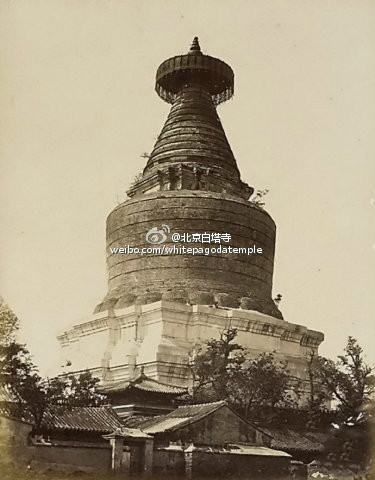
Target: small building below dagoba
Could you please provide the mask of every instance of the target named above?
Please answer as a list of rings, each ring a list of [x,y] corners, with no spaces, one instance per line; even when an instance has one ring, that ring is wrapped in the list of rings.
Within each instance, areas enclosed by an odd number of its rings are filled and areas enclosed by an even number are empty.
[[[148,416],[163,415],[167,414],[176,409],[178,399],[188,393],[188,389],[163,383],[148,377],[144,373],[144,369],[142,366],[140,372],[131,379],[108,383],[99,388],[99,392],[105,395],[110,401],[112,406],[118,415],[124,418],[135,415]]]
[[[143,380],[132,381],[141,367],[148,378],[177,389],[191,386],[192,380],[189,366],[196,350],[206,341],[217,337],[227,328],[236,328],[238,332],[237,342],[255,354],[272,351],[276,358],[287,362],[291,374],[307,383],[307,355],[318,348],[324,337],[322,333],[287,321],[272,298],[272,290],[276,233],[276,225],[270,215],[252,197],[255,189],[243,181],[217,112],[217,106],[232,97],[234,90],[234,74],[231,67],[219,59],[203,54],[196,37],[189,52],[166,60],[158,68],[156,76],[156,91],[163,100],[171,104],[171,110],[143,171],[127,193],[129,198],[114,209],[107,218],[107,246],[108,292],[85,321],[66,330],[58,338],[62,348],[64,373],[77,373],[88,369],[101,380],[102,387],[114,393],[122,388],[136,396],[133,402],[138,403]]]

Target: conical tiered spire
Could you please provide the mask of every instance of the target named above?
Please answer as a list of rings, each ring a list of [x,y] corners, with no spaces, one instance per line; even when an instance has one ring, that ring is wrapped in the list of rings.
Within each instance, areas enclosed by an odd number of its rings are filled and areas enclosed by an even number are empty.
[[[218,59],[202,54],[199,43],[198,36],[194,38],[188,54],[171,58],[162,63],[157,72],[156,91],[162,99],[173,105],[164,126],[156,142],[143,173],[143,179],[128,192],[129,196],[154,190],[157,185],[163,190],[201,189],[218,192],[226,192],[247,199],[254,190],[240,180],[240,174],[234,157],[216,110],[216,105],[231,97],[233,93],[234,77],[232,69],[225,63]]]
[[[239,178],[238,168],[210,95],[207,91],[198,84],[184,86],[177,95],[165,124],[157,140],[146,167],[145,172],[153,168],[160,168],[165,164],[177,164],[182,162],[191,163],[198,163],[203,167],[211,167],[216,166],[225,177]]]

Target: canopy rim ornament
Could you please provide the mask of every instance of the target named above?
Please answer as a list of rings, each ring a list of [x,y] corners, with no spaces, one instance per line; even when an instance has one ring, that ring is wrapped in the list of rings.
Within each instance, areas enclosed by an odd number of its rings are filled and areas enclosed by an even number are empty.
[[[174,103],[180,90],[185,86],[193,84],[198,84],[207,90],[211,96],[213,102],[216,106],[230,99],[234,93],[234,73],[231,67],[223,61],[214,57],[202,54],[199,43],[198,37],[194,37],[190,50],[187,54],[174,56],[164,61],[157,70],[155,90],[161,99],[170,104]]]

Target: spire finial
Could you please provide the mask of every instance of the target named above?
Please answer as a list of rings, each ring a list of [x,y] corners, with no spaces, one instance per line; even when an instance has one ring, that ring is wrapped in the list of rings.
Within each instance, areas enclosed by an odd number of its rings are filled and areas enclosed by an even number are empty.
[[[188,53],[201,53],[200,45],[199,44],[199,40],[197,36],[196,35],[193,39],[190,49],[190,52]]]

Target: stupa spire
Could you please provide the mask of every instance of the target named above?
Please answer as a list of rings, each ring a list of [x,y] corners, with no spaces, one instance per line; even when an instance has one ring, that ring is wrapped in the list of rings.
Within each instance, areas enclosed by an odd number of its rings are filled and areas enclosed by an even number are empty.
[[[201,53],[198,37],[194,38],[188,53],[167,59],[159,66],[156,76],[156,91],[161,98],[172,106],[164,126],[158,137],[143,173],[143,178],[128,191],[129,196],[146,193],[155,189],[166,190],[207,190],[220,193],[226,192],[247,200],[254,190],[241,180],[237,164],[216,110],[216,106],[232,97],[234,90],[234,73],[230,66],[221,60]]]

